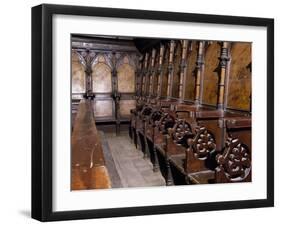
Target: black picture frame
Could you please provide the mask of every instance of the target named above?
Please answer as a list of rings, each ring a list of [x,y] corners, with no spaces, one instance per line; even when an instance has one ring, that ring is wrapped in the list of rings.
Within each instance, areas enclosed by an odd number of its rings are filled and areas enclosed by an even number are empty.
[[[42,221],[71,220],[76,219],[116,217],[140,215],[161,214],[201,211],[237,209],[264,207],[270,207],[274,206],[274,19],[260,18],[195,14],[170,12],[107,8],[43,4],[32,8],[32,218]],[[92,16],[116,18],[144,19],[151,20],[174,21],[204,23],[231,25],[241,25],[266,27],[267,31],[267,131],[265,131],[267,138],[267,198],[254,200],[217,202],[186,204],[176,204],[153,206],[102,209],[88,210],[77,210],[58,212],[52,210],[52,140],[52,99],[53,95],[52,90],[52,19],[54,14]]]

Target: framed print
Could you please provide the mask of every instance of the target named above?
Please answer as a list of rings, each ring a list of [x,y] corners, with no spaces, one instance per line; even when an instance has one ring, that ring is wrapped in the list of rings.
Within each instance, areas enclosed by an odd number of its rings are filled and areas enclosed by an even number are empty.
[[[41,221],[47,221],[173,213],[265,207],[274,206],[274,105],[274,19],[152,11],[43,4],[32,8],[32,217]]]

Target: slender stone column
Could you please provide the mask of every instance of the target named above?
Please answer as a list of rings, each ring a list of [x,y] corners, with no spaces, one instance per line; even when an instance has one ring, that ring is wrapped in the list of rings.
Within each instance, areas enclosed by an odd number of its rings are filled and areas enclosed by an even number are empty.
[[[203,55],[205,42],[200,40],[198,48],[198,52],[196,64],[196,71],[195,88],[195,105],[198,106],[201,104],[201,98],[202,92],[201,92],[202,74],[204,62],[204,58]]]
[[[152,49],[151,64],[150,70],[149,73],[150,77],[149,82],[149,95],[150,97],[153,96],[153,90],[154,79],[155,75],[154,77],[155,68],[154,70],[155,62],[156,49]]]
[[[148,64],[149,53],[147,53],[146,52],[144,61],[143,76],[143,92],[144,90],[143,96],[146,96],[147,94],[147,86],[148,78],[147,74]]]
[[[90,96],[92,92],[92,70],[90,65],[86,65],[85,76],[86,74],[86,94],[87,98],[90,97]]]
[[[158,73],[158,79],[157,96],[158,100],[161,96],[162,91],[163,71],[163,66],[164,50],[164,45],[162,44],[160,44],[159,62]]]
[[[187,40],[183,40],[182,43],[182,54],[181,59],[180,72],[180,76],[179,93],[179,101],[182,102],[183,102],[184,98],[184,96],[186,88],[186,68],[187,62],[186,64],[187,50],[188,42]]]
[[[169,63],[168,70],[169,71],[168,78],[167,95],[167,99],[171,99],[172,95],[173,83],[173,73],[174,67],[173,63],[174,55],[175,45],[175,41],[173,40],[171,40],[170,43],[169,59]]]
[[[136,74],[136,96],[138,99],[141,95],[142,81],[142,64],[141,60],[139,60],[137,69]]]
[[[217,109],[222,110],[226,107],[224,106],[225,90],[225,86],[227,65],[229,60],[228,51],[228,42],[223,42],[222,45],[221,50],[221,54],[219,58],[220,60],[220,71],[218,87],[217,107]]]

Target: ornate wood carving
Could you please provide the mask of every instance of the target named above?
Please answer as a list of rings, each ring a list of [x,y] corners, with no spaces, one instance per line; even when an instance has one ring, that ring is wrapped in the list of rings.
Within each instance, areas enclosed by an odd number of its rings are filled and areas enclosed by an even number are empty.
[[[85,97],[93,99],[93,108],[96,119],[96,121],[115,121],[117,126],[116,129],[118,131],[120,120],[129,120],[129,113],[132,108],[135,108],[135,102],[134,98],[136,89],[136,83],[135,72],[137,68],[137,62],[139,57],[137,49],[133,45],[132,41],[124,41],[113,40],[111,43],[109,39],[107,44],[103,39],[90,39],[85,42],[80,41],[87,44],[87,48],[82,45],[77,49],[78,39],[74,42],[75,47],[75,51],[79,52],[81,56],[80,59],[85,66],[86,82],[86,88],[81,94],[81,98]],[[97,41],[97,43],[90,43],[91,40],[93,41]],[[124,51],[121,50],[123,43]],[[98,46],[102,47],[96,49],[94,49]]]
[[[95,51],[87,49],[81,51],[81,55],[83,56],[85,63],[86,82],[86,95],[90,97],[92,97],[92,66],[93,62],[96,57],[97,56]]]
[[[173,139],[176,144],[181,145],[187,148],[188,144],[187,143],[187,139],[192,136],[192,130],[190,125],[186,120],[182,119],[178,119],[174,127],[173,126],[173,131],[171,135]]]
[[[227,102],[228,78],[232,62],[229,42],[207,41],[195,41],[185,40],[175,41],[171,40],[163,41],[158,51],[157,46],[150,46],[150,52],[145,53],[150,55],[147,59],[146,69],[144,75],[147,79],[143,97],[138,99],[138,106],[142,111],[139,118],[141,133],[144,138],[143,151],[154,156],[158,155],[161,167],[165,165],[165,174],[167,184],[172,183],[173,179],[169,173],[179,170],[183,175],[187,182],[198,183],[212,183],[220,176],[218,180],[223,180],[226,170],[221,163],[220,170],[215,170],[219,163],[215,156],[221,152],[223,157],[227,148],[223,151],[226,136],[238,137],[243,147],[251,147],[248,143],[250,135],[248,125],[247,130],[240,125],[246,116],[240,112],[226,111],[225,106]],[[230,126],[227,120],[240,118],[239,123],[235,123],[235,128]],[[154,96],[154,80],[157,80],[157,100]],[[153,142],[153,149],[146,144],[148,140]],[[238,176],[233,168],[231,174],[233,178]],[[249,62],[245,68],[250,71],[251,66]],[[157,74],[151,73],[158,68]],[[162,99],[163,94],[169,101]],[[185,100],[195,100],[193,105],[190,101]],[[174,101],[178,96],[180,101]],[[216,104],[219,111],[215,109]],[[151,160],[154,165],[152,156]],[[153,52],[157,49],[157,53]]]
[[[153,110],[153,112],[152,112],[149,120],[151,124],[151,125],[155,127],[157,125],[155,124],[158,120],[159,122],[163,116],[164,112],[163,114],[163,111],[156,109],[158,110]]]
[[[196,157],[199,159],[203,160],[207,158],[210,152],[215,151],[216,147],[214,136],[204,127],[201,127],[196,129],[194,139],[189,139],[189,146],[191,146],[195,156]]]
[[[159,122],[159,129],[163,134],[167,134],[169,128],[173,128],[174,125],[176,121],[175,117],[168,113],[165,113],[162,117]]]
[[[247,146],[240,142],[240,140],[236,138],[228,138],[225,149],[222,155],[218,155],[217,157],[217,161],[219,165],[217,169],[217,176],[218,182],[233,182],[250,181],[251,179],[251,154],[250,150]]]

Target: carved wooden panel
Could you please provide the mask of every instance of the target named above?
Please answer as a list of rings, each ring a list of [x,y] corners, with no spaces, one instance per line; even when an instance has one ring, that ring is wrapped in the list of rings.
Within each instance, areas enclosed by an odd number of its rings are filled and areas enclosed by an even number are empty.
[[[165,51],[163,65],[163,71],[162,76],[163,74],[162,81],[162,89],[161,96],[166,97],[167,95],[168,78],[168,65],[169,61],[168,63],[169,57],[169,49],[167,45],[165,48]]]
[[[97,63],[92,65],[92,89],[94,93],[107,93],[112,92],[112,81],[111,68],[107,65],[104,57],[100,55]]]
[[[204,66],[203,87],[203,91],[202,102],[206,104],[216,105],[217,101],[218,88],[219,70],[219,64],[220,48],[221,48],[218,42],[213,42],[206,46],[205,61]]]
[[[124,63],[117,69],[117,80],[118,92],[123,93],[131,93],[135,92],[135,71],[133,67],[127,62],[125,57]]]
[[[81,63],[82,57],[78,53],[73,51],[72,54],[72,93],[85,93],[86,91],[86,81],[85,66]]]
[[[113,117],[113,104],[112,100],[108,99],[109,100],[97,100],[97,98],[94,102],[93,111],[94,109],[94,117],[98,118],[99,117]]]
[[[180,76],[180,72],[181,54],[182,48],[180,42],[176,42],[176,46],[174,58],[173,69],[173,81],[172,86],[173,84],[172,93],[172,97],[178,98],[179,96],[179,92]]]
[[[231,57],[229,77],[229,84],[227,100],[227,107],[238,109],[249,110],[250,108],[251,83],[251,43],[233,43],[231,49]]]
[[[186,80],[187,78],[186,84],[187,88],[186,89],[185,95],[185,99],[193,101],[194,99],[195,80],[196,67],[197,51],[197,43],[196,41],[192,41],[187,59],[187,72]]]
[[[119,104],[120,104],[119,106],[120,110],[119,112],[121,117],[126,117],[130,116],[130,111],[131,109],[135,109],[136,105],[136,101],[134,100],[120,100]]]

